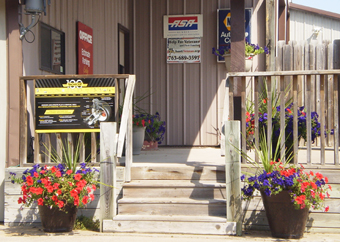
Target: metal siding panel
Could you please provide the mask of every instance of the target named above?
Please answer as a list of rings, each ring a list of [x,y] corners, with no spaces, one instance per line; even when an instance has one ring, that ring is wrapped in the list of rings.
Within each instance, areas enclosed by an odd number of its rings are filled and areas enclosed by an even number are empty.
[[[139,97],[148,92],[149,92],[150,88],[149,82],[150,78],[150,44],[150,28],[149,30],[150,22],[150,9],[149,0],[135,0],[136,6],[136,25],[135,29],[136,33],[136,51],[135,49],[136,57],[136,80],[135,97]],[[148,111],[148,103],[149,99],[146,99],[136,105]]]
[[[219,82],[218,77],[219,73],[225,73],[225,68],[223,63],[217,63],[216,56],[212,55],[211,51],[212,47],[216,46],[217,40],[217,36],[216,32],[217,28],[217,17],[218,1],[203,1],[204,7],[203,6],[204,24],[203,34],[201,54],[202,58],[201,71],[202,75],[200,103],[201,115],[200,119],[201,123],[201,145],[218,145],[218,137],[214,128],[218,128],[218,121],[217,117],[218,111],[218,104],[217,99],[218,87],[217,83]]]
[[[163,38],[163,15],[166,15],[166,0],[154,0],[152,7],[152,15],[153,19],[152,24],[153,33],[151,37],[152,39],[152,64],[152,79],[151,77],[152,92],[150,112],[154,114],[157,110],[160,114],[162,122],[167,120],[167,99],[168,99],[166,86],[167,88],[166,57],[166,39]],[[166,136],[161,145],[167,145]]]
[[[169,121],[167,125],[169,128],[170,132],[168,132],[169,140],[169,145],[183,145],[183,133],[187,131],[185,129],[184,131],[183,118],[183,66],[182,64],[169,64],[169,75],[170,83],[169,87],[170,89],[169,106],[170,114]]]

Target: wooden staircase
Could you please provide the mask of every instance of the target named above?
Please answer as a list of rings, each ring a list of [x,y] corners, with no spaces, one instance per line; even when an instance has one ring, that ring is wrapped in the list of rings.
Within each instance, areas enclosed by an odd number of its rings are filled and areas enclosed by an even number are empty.
[[[218,235],[235,234],[236,226],[235,222],[226,222],[225,181],[225,170],[224,166],[201,165],[169,164],[165,165],[156,164],[152,165],[132,167],[132,182],[123,184],[123,196],[118,202],[118,215],[112,220],[103,220],[103,231],[110,232],[163,233],[202,234],[213,234]]]

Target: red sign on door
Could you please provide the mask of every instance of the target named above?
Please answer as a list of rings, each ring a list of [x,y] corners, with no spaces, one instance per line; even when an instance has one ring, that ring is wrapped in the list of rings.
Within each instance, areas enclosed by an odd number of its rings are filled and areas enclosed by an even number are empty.
[[[80,74],[93,74],[93,32],[92,28],[89,27],[82,23],[78,21],[77,24],[77,36],[78,52],[77,56],[78,64],[78,68],[77,73]]]

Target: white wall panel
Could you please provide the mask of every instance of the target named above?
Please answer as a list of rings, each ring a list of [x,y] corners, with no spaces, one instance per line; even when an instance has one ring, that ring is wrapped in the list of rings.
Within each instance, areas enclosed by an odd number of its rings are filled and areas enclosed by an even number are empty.
[[[332,41],[340,38],[340,19],[333,18],[309,12],[294,9],[290,9],[290,40],[301,41],[306,41],[316,40],[320,42],[327,40]],[[317,35],[313,34],[315,28],[321,28],[321,32]]]

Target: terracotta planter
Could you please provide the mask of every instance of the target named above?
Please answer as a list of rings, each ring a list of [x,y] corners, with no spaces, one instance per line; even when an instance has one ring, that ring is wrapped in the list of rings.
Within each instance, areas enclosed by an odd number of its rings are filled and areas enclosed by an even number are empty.
[[[144,140],[144,141],[143,145],[142,150],[149,151],[154,150],[158,150],[158,142],[148,141]]]
[[[225,65],[228,72],[232,71],[231,70],[231,55],[229,54],[223,56],[225,61]],[[250,71],[252,66],[253,61],[252,57],[251,59],[245,58],[245,72],[246,72]]]
[[[307,220],[309,212],[309,208],[299,209],[295,209],[288,191],[283,191],[278,194],[269,197],[261,191],[261,194],[265,209],[270,229],[273,237],[281,238],[285,238],[298,239],[302,237],[305,230]]]
[[[38,206],[39,210],[39,214],[40,216],[43,229],[46,232],[69,232],[73,230],[74,225],[76,218],[78,208],[75,206],[66,205],[65,210],[66,211],[61,211],[57,208],[53,207],[51,210],[48,206]]]

